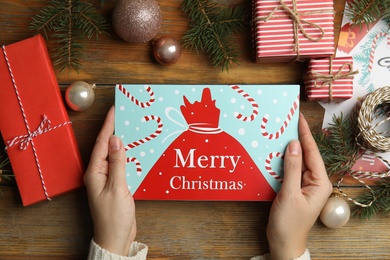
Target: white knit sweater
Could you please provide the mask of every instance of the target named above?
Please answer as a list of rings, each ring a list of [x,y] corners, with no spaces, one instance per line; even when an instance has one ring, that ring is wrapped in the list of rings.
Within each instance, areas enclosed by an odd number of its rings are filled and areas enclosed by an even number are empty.
[[[148,249],[147,245],[137,242],[133,242],[131,246],[130,251],[128,256],[122,256],[108,252],[108,251],[102,248],[92,240],[90,244],[90,248],[89,253],[88,260],[145,260],[147,255],[147,251]],[[308,250],[306,250],[303,255],[293,260],[310,260],[310,255]],[[269,254],[265,254],[265,255],[253,257],[251,260],[271,260]]]

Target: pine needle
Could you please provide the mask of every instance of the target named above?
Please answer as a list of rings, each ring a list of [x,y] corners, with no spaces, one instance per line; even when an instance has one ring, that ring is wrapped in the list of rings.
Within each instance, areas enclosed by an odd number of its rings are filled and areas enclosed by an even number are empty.
[[[96,8],[91,4],[83,2],[79,0],[51,0],[51,4],[42,9],[40,13],[32,18],[30,26],[30,30],[35,30],[39,33],[42,32],[47,40],[51,36],[56,39],[60,46],[54,49],[55,54],[53,55],[54,65],[61,71],[66,69],[78,71],[81,67],[79,59],[82,55],[82,42],[83,36],[89,39],[95,37],[97,41],[99,36],[108,29],[108,25],[104,17],[96,12]]]
[[[333,116],[331,125],[323,132],[312,134],[318,146],[326,167],[329,176],[337,174],[343,176],[346,172],[350,170],[360,156],[359,153],[359,148],[355,140],[353,131],[351,131],[352,127],[349,117],[344,118],[343,113],[339,117]]]
[[[346,7],[346,13],[347,17],[351,20],[352,24],[355,24],[361,27],[364,23],[368,28],[372,22],[373,23],[382,18],[386,19],[390,19],[390,9],[389,11],[390,4],[390,0],[360,0],[358,1],[349,1]]]
[[[373,203],[368,207],[359,208],[354,211],[353,214],[355,216],[366,219],[371,219],[379,213],[390,213],[390,178],[386,178],[377,182],[377,186],[373,190],[373,194],[370,192],[362,195],[357,199],[360,203],[367,204],[373,201]]]
[[[221,66],[222,71],[229,69],[233,63],[238,63],[237,59],[238,55],[236,47],[232,42],[234,41],[232,34],[241,30],[244,28],[245,10],[243,7],[239,6],[232,8],[219,8],[216,4],[206,0],[184,0],[182,4],[183,11],[186,13],[191,20],[191,27],[185,34],[182,39],[183,43],[183,47],[194,50],[198,53],[203,52],[207,53],[211,61],[214,66]]]

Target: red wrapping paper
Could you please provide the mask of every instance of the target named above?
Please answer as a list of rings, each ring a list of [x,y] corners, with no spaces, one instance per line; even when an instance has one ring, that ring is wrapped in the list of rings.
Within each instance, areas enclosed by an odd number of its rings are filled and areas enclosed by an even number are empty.
[[[3,47],[0,56],[0,67],[1,89],[0,102],[2,108],[0,112],[0,128],[12,167],[24,207],[59,195],[83,186],[83,168],[81,158],[75,136],[64,105],[61,94],[44,40],[40,35]],[[48,121],[42,120],[46,116]]]
[[[292,61],[297,59],[303,61],[318,57],[328,57],[334,54],[334,13],[333,0],[311,1],[313,0],[298,0],[294,1],[290,0],[281,1],[275,0],[254,0],[253,4],[254,22],[254,40],[256,56],[256,62],[281,62]],[[293,14],[285,9],[293,10],[293,2],[296,2],[296,12],[301,20],[293,20]],[[298,26],[302,24],[302,28],[298,28],[297,33],[298,42],[295,43],[294,24]],[[304,32],[313,39],[312,40],[305,36]],[[283,2],[286,7],[281,7]],[[320,28],[323,30],[323,36],[322,34]],[[295,46],[299,50],[294,50]],[[263,20],[268,17],[267,21]]]
[[[308,100],[313,101],[315,100],[320,101],[343,100],[351,98],[353,94],[353,80],[354,76],[352,76],[358,72],[353,70],[353,61],[352,57],[338,57],[334,58],[312,59],[309,63],[307,72],[305,76],[305,81],[306,95]]]

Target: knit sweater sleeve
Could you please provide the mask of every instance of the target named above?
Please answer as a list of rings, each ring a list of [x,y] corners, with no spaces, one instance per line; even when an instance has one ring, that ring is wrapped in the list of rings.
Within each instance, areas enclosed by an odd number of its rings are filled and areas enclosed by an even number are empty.
[[[111,253],[108,251],[102,248],[92,239],[90,245],[88,260],[145,260],[147,255],[148,248],[147,245],[137,242],[133,242],[130,248],[128,256],[122,256],[115,254]]]
[[[115,254],[111,253],[108,251],[102,248],[97,244],[96,244],[94,240],[91,240],[89,253],[88,260],[145,260],[147,255],[148,248],[147,245],[137,242],[133,242],[130,249],[128,256],[122,256]],[[304,250],[306,251],[299,257],[292,260],[310,260],[310,254],[308,250]],[[269,253],[264,255],[258,256],[249,259],[252,260],[271,260]]]
[[[306,249],[305,252],[299,257],[291,260],[309,260],[311,259],[309,251]],[[265,254],[266,255],[257,256],[250,259],[252,260],[271,260],[271,258],[269,254]]]

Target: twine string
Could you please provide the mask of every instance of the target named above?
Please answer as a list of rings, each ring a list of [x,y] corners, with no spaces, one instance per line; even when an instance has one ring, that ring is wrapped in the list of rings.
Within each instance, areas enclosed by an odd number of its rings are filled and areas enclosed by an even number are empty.
[[[375,158],[383,162],[386,166],[388,170],[381,172],[375,172],[356,170],[349,171],[348,174],[366,187],[372,195],[372,199],[366,204],[361,203],[351,198],[341,190],[340,185],[344,178],[339,179],[337,186],[341,194],[350,201],[359,206],[364,207],[369,207],[376,201],[378,197],[367,183],[365,183],[363,179],[378,179],[390,177],[390,163],[384,158],[379,155],[375,154],[375,152],[386,152],[390,151],[390,138],[382,135],[389,133],[386,131],[379,133],[375,130],[378,126],[390,120],[389,116],[373,125],[372,122],[380,117],[380,113],[376,113],[378,106],[389,101],[390,99],[390,87],[382,87],[364,96],[355,106],[351,114],[352,126],[355,126],[355,140],[358,146],[362,149],[362,153],[371,152],[375,155]]]
[[[341,178],[338,182],[337,185],[337,188],[341,195],[347,199],[348,200],[352,202],[356,205],[362,207],[369,207],[375,202],[376,198],[375,194],[371,187],[368,185],[356,175],[354,174],[348,174],[351,176],[366,187],[369,190],[373,197],[373,199],[369,202],[365,204],[366,203],[361,203],[347,195],[341,188],[340,186],[344,179],[345,178]]]
[[[8,140],[5,149],[6,150],[15,145],[20,144],[19,148],[22,150],[26,150],[30,142],[31,143],[33,139],[33,138],[37,137],[50,131],[54,130],[58,128],[72,123],[73,122],[66,122],[62,124],[57,125],[53,127],[51,127],[51,122],[45,114],[43,116],[42,114],[42,118],[41,122],[36,130],[28,134],[17,136],[11,140]]]
[[[305,12],[298,12],[297,7],[296,0],[292,0],[292,9],[283,0],[279,0],[280,4],[273,9],[266,17],[261,17],[254,19],[257,21],[262,21],[266,22],[273,18],[282,18],[286,15],[278,15],[274,14],[279,10],[282,10],[286,12],[288,17],[292,20],[293,24],[294,44],[293,50],[297,55],[295,60],[299,60],[300,53],[299,44],[299,31],[309,40],[315,42],[321,41],[325,33],[323,28],[319,25],[302,18],[302,16],[306,15],[310,15],[333,12],[334,14],[334,10],[321,10]],[[305,24],[312,28],[318,29],[320,33],[320,37],[313,37],[305,30]]]

